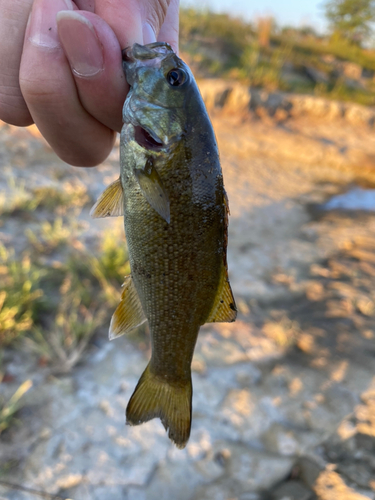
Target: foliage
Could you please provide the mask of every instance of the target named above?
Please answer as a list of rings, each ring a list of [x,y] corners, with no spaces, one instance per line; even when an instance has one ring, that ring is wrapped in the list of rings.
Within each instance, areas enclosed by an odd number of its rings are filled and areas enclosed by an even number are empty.
[[[282,81],[282,69],[290,52],[290,48],[286,46],[285,47],[281,47],[273,51],[263,52],[260,46],[256,44],[247,47],[243,53],[241,60],[241,69],[238,75],[248,80],[251,86],[262,87],[272,90],[285,87]]]
[[[90,201],[86,188],[84,186],[77,184],[64,183],[60,189],[52,186],[42,186],[31,189],[27,189],[24,181],[18,180],[14,177],[9,177],[7,183],[7,189],[0,192],[0,213],[3,215],[10,215],[19,212],[32,212],[39,208],[44,208],[51,212],[53,210],[64,214],[66,208],[81,207]]]
[[[74,241],[78,235],[78,231],[81,226],[75,221],[65,223],[61,217],[57,217],[52,223],[45,221],[35,230],[31,230],[30,228],[26,229],[25,234],[34,249],[41,253],[49,254],[58,248]]]
[[[211,71],[216,72],[226,71],[238,66],[243,51],[251,39],[256,35],[251,25],[238,18],[233,18],[227,14],[220,14],[214,13],[208,10],[199,10],[182,8],[180,18],[180,37],[182,50],[186,50],[191,54],[200,54],[201,58],[202,66],[211,66]]]
[[[29,349],[39,355],[44,363],[52,363],[55,371],[68,371],[78,362],[93,334],[104,324],[109,325],[110,316],[120,300],[121,288],[124,278],[130,271],[126,245],[122,224],[116,229],[105,232],[96,256],[83,247],[77,248],[67,247],[63,262],[40,259],[45,249],[42,243],[38,253],[24,255],[18,260],[13,253],[0,246],[0,272],[2,276],[0,291],[0,347],[7,345],[22,336]]]
[[[8,428],[11,424],[14,419],[15,415],[19,410],[21,405],[20,401],[24,394],[31,388],[33,384],[31,380],[27,380],[21,384],[21,385],[16,391],[11,398],[7,401],[0,400],[0,434]]]
[[[87,296],[86,283],[82,284],[78,282],[77,277],[68,272],[59,290],[60,294],[59,302],[56,313],[48,328],[36,327],[26,339],[27,343],[32,350],[42,356],[45,362],[54,362],[54,371],[67,372],[79,361],[91,337],[107,317],[106,304],[94,298],[95,294]]]
[[[325,6],[326,16],[330,22],[333,31],[337,33],[342,37],[353,43],[360,44],[369,37],[372,31],[371,25],[375,20],[375,4],[374,0],[329,0]]]
[[[2,279],[0,283],[0,347],[11,343],[22,336],[26,345],[40,356],[44,363],[53,363],[54,371],[68,371],[78,362],[93,334],[105,323],[109,325],[110,316],[120,300],[121,288],[124,278],[130,271],[122,221],[115,229],[106,231],[100,241],[100,246],[95,254],[87,251],[83,245],[72,246],[70,235],[77,223],[73,221],[70,227],[68,223],[63,224],[61,218],[57,218],[53,224],[42,222],[33,233],[29,228],[26,233],[37,252],[16,257],[13,251],[0,247],[0,272]],[[67,244],[61,260],[46,260],[43,255],[60,250],[61,243]]]
[[[46,274],[46,270],[37,266],[31,262],[30,257],[26,254],[19,260],[15,259],[13,251],[7,249],[0,244],[0,345],[7,345],[19,336],[30,330],[33,325],[38,312],[41,308],[43,299],[43,292],[40,286],[41,280]]]
[[[256,26],[239,19],[232,18],[227,14],[216,14],[205,10],[181,9],[181,49],[196,74],[206,77],[239,78],[246,84],[257,87],[263,87],[272,91],[277,89],[299,93],[311,93],[329,98],[352,101],[367,105],[375,105],[375,52],[362,47],[349,38],[345,38],[337,32],[332,36],[320,36],[307,27],[278,29],[270,18],[261,19]],[[344,75],[344,68],[347,63],[353,63],[363,68],[367,79],[354,84]],[[322,73],[324,82],[315,80],[310,75],[315,72]],[[357,3],[358,9],[362,4],[353,0],[344,0]],[[337,0],[332,0],[330,4],[341,3]]]

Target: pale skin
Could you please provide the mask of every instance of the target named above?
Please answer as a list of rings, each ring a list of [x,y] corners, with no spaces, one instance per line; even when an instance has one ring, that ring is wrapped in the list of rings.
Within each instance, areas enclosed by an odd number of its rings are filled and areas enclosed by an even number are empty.
[[[177,52],[178,46],[178,0],[74,0],[0,0],[0,119],[7,123],[23,127],[35,123],[58,156],[71,165],[88,167],[98,165],[107,157],[122,126],[122,107],[129,88],[124,77],[121,60],[121,49],[136,43],[144,44],[156,41],[167,41]]]

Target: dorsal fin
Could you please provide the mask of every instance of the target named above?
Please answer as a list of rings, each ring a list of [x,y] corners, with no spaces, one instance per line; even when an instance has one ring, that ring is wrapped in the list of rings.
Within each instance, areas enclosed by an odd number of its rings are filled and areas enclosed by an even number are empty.
[[[144,314],[140,300],[132,279],[130,275],[127,276],[123,285],[123,289],[120,303],[113,314],[110,325],[109,334],[109,339],[112,340],[120,336],[129,332],[144,323],[147,319]]]
[[[228,232],[229,204],[227,194],[223,188],[224,221],[224,234],[223,257],[223,261],[218,291],[216,295],[214,303],[206,321],[206,323],[213,322],[234,322],[237,315],[237,309],[231,288],[228,277],[227,264],[227,250]]]
[[[124,215],[124,196],[122,184],[120,178],[119,178],[108,186],[103,192],[100,196],[97,201],[91,209],[90,214],[93,218],[103,218],[111,216],[119,216]]]
[[[223,265],[223,270],[221,274],[221,279],[219,288],[213,306],[207,319],[206,318],[206,323],[215,322],[231,322],[235,321],[237,314],[237,310],[235,302],[228,278],[226,269]]]

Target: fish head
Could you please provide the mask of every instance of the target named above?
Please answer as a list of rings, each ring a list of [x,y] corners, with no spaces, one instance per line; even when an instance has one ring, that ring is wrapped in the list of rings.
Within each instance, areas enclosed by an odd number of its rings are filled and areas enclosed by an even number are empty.
[[[180,139],[186,130],[187,110],[192,94],[198,92],[194,78],[189,68],[174,52],[168,43],[157,42],[143,46],[136,43],[123,51],[123,66],[127,80],[131,88],[123,108],[123,117],[124,123],[131,123],[135,128],[136,141],[147,149],[160,150],[170,150]]]

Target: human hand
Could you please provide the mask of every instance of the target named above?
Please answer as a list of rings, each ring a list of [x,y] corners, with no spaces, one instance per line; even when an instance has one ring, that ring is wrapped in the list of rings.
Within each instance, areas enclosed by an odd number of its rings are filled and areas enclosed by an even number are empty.
[[[121,49],[136,43],[144,44],[158,41],[168,41],[177,52],[178,44],[178,0],[76,0],[73,4],[72,0],[0,0],[0,119],[10,124],[25,126],[35,123],[45,138],[58,155],[66,162],[78,166],[94,166],[103,161],[111,151],[115,138],[115,131],[120,131],[122,124],[122,108],[128,89],[122,67]]]

